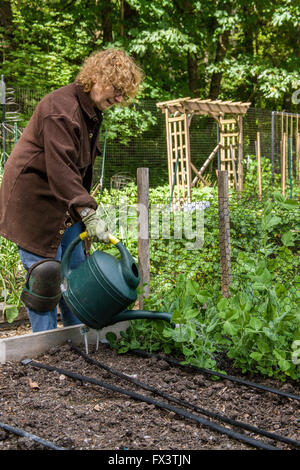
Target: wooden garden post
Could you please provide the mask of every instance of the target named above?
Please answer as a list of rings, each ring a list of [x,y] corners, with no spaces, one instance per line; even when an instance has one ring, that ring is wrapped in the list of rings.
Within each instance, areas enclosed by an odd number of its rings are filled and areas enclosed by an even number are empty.
[[[259,196],[259,200],[260,202],[262,198],[262,194],[261,175],[261,147],[260,136],[260,132],[257,132],[257,164],[258,182],[258,188]]]
[[[139,296],[139,308],[143,310],[143,298],[148,296],[150,291],[150,260],[149,237],[149,168],[137,168],[138,208],[138,261],[141,281],[140,284],[141,288],[143,284],[147,284],[144,288],[144,293]]]
[[[221,278],[221,290],[224,297],[230,297],[229,287],[231,283],[231,266],[230,243],[230,231],[229,208],[228,183],[228,175],[227,171],[217,170],[218,184],[218,202],[219,224],[219,234],[220,256]]]
[[[232,144],[229,145],[230,149],[230,152],[232,168],[232,172],[234,179],[234,184],[235,190],[237,191],[238,197],[239,195],[239,187],[236,170],[235,163],[234,155],[233,151]]]
[[[238,178],[239,192],[241,193],[243,190],[243,119],[242,115],[238,115],[238,126],[239,130],[238,141]]]
[[[282,152],[281,171],[281,177],[282,193],[283,197],[285,194],[285,189],[286,171],[286,153],[287,137],[286,133],[283,133],[282,144]]]
[[[300,133],[298,132],[297,131],[296,138],[296,176],[297,180],[300,180]]]

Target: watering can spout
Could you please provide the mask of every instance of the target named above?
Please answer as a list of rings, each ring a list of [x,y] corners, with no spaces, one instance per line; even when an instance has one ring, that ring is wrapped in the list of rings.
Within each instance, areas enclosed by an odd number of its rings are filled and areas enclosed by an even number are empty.
[[[146,311],[142,310],[125,310],[113,316],[109,324],[110,325],[123,321],[134,320],[139,319],[160,320],[164,320],[170,323],[173,328],[175,327],[175,324],[171,322],[172,314],[167,312]]]

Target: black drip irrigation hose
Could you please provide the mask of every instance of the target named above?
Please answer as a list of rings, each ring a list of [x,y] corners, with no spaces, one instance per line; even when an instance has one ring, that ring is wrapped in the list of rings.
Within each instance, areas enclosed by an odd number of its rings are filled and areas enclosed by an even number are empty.
[[[245,385],[249,387],[255,388],[292,399],[300,401],[300,396],[262,385],[252,382],[233,376],[228,375],[211,370],[207,369],[200,368],[196,366],[189,364],[183,364],[176,360],[168,357],[140,350],[132,350],[129,352],[146,357],[151,357],[166,361],[167,362],[172,365],[179,366],[182,368],[189,370],[195,370],[199,372],[214,376],[220,377],[224,379]]]
[[[217,419],[228,424],[259,434],[274,440],[283,442],[291,446],[300,447],[300,442],[265,430],[249,424],[232,419],[224,415],[210,411],[181,399],[177,398],[151,386],[135,379],[123,373],[104,364],[85,353],[79,348],[69,341],[72,350],[83,357],[88,362],[107,371],[108,372],[136,385],[155,394],[163,397],[170,401],[191,409],[206,416]]]
[[[15,434],[20,436],[28,438],[50,449],[55,450],[69,450],[65,448],[58,446],[53,443],[33,434],[27,432],[19,428],[11,426],[7,424],[0,422],[0,428],[1,428],[7,431]]]
[[[213,422],[206,419],[190,413],[185,410],[172,406],[168,404],[140,394],[98,380],[91,377],[84,376],[80,374],[34,361],[30,357],[20,362],[24,365],[28,365],[50,371],[54,371],[77,380],[93,384],[112,391],[129,396],[135,400],[142,401],[147,403],[172,412],[178,415],[203,425],[217,432],[228,435],[230,437],[262,450],[282,450],[274,446],[263,442],[219,425],[219,424]]]

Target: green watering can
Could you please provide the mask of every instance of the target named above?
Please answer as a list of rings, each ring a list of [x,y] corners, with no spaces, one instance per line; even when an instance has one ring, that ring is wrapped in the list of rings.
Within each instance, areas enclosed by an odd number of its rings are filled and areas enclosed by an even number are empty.
[[[70,270],[70,263],[71,255],[76,245],[87,237],[87,233],[83,232],[71,242],[66,251],[61,262],[62,280],[61,289],[63,297],[72,312],[77,316],[80,321],[89,327],[97,330],[121,321],[138,319],[165,320],[171,323],[171,314],[166,312],[159,312],[139,310],[125,310],[130,305],[137,300],[136,289],[140,282],[140,278],[138,268],[131,255],[122,243],[115,237],[110,234],[110,242],[117,247],[121,255],[121,261],[106,252],[96,251],[90,256],[76,269]]]

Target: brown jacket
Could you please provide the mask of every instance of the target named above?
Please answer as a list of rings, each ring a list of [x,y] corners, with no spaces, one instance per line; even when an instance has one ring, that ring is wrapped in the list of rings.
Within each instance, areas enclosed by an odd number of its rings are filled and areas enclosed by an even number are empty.
[[[0,191],[0,234],[26,250],[45,257],[54,257],[64,232],[68,226],[80,219],[74,207],[86,207],[97,208],[96,201],[88,194],[91,188],[93,165],[98,149],[97,144],[102,115],[100,111],[96,111],[90,98],[79,85],[72,83],[45,96],[37,106],[28,124],[6,163]]]

